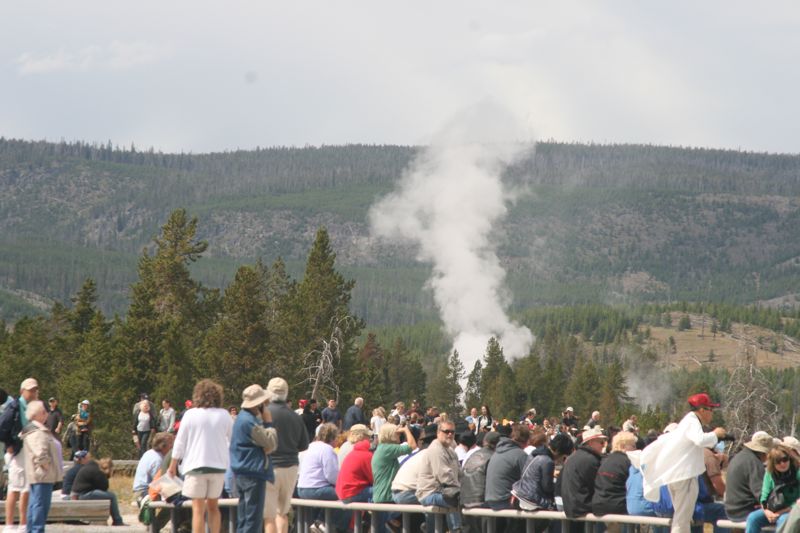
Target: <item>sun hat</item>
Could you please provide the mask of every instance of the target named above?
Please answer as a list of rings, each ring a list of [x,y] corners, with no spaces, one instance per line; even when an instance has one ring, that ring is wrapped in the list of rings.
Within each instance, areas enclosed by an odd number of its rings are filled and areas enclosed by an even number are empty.
[[[788,448],[792,449],[800,454],[800,441],[794,437],[790,436],[785,436],[781,442],[782,445]]]
[[[278,396],[283,396],[285,397],[288,393],[288,384],[285,379],[279,377],[275,377],[270,380],[267,387],[267,391],[271,394]]]
[[[582,442],[587,442],[591,440],[598,439],[605,439],[609,438],[603,433],[603,429],[596,425],[595,427],[584,431],[582,434]]]
[[[247,409],[258,406],[265,402],[269,397],[268,393],[258,384],[253,384],[244,389],[242,396],[243,401],[241,405],[241,409]]]
[[[21,383],[20,388],[20,390],[31,390],[39,387],[38,382],[35,378],[27,378]]]
[[[774,446],[774,438],[765,431],[758,431],[753,434],[750,441],[744,444],[744,446],[758,453],[768,453]]]

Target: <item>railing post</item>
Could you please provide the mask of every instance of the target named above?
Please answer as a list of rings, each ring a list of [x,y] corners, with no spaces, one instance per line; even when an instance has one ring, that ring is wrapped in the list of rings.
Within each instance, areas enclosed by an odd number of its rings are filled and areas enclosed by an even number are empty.
[[[494,517],[488,517],[487,524],[487,532],[490,533],[496,533],[496,518]]]
[[[234,533],[237,528],[238,506],[228,507],[228,515],[229,529],[228,527],[230,533]]]
[[[172,533],[177,533],[178,529],[177,526],[177,520],[179,511],[177,507],[173,506],[170,510],[170,514],[171,530]]]
[[[335,527],[333,520],[333,509],[325,508],[324,512],[325,514],[325,521],[326,531],[333,532]]]
[[[535,533],[534,520],[532,519],[526,519],[526,533]]]
[[[444,533],[445,531],[444,524],[444,520],[445,516],[441,513],[435,513],[434,516],[435,529],[435,533]]]
[[[403,512],[401,516],[402,518],[402,532],[405,533],[411,533],[411,513]]]
[[[363,533],[363,526],[361,514],[361,511],[357,510],[353,510],[352,514],[354,526],[354,533]]]

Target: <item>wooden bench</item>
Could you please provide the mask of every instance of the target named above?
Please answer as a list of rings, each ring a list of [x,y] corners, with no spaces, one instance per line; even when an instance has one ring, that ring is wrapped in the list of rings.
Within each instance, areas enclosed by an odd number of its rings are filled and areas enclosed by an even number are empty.
[[[107,524],[110,514],[110,502],[107,500],[61,500],[53,499],[50,510],[48,514],[47,522],[72,522],[72,521],[103,525]],[[5,522],[5,505],[0,507],[0,521]],[[15,516],[19,519],[15,511]]]

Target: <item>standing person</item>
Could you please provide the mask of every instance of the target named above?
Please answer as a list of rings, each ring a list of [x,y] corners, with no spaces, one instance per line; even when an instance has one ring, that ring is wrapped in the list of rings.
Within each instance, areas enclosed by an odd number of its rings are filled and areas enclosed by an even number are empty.
[[[209,379],[203,379],[196,384],[193,391],[192,408],[185,412],[173,447],[169,473],[174,478],[177,474],[178,461],[180,460],[184,477],[182,495],[192,499],[192,533],[205,533],[205,514],[208,513],[208,527],[212,533],[220,533],[221,517],[218,502],[224,483],[224,474],[229,465],[229,447],[233,423],[227,411],[223,407],[223,391],[222,386]]]
[[[78,451],[78,439],[77,418],[77,414],[73,414],[64,433],[63,441],[70,449],[70,459],[73,459]]]
[[[93,417],[88,399],[84,399],[79,406],[76,422],[78,431],[78,449],[89,451],[90,445],[91,431],[93,428]]]
[[[329,399],[327,407],[322,411],[321,415],[322,423],[331,423],[337,426],[341,431],[342,425],[342,418],[340,413],[337,408],[337,403],[335,399]]]
[[[307,429],[300,416],[291,410],[286,403],[289,391],[288,384],[283,378],[275,377],[270,380],[267,387],[269,402],[269,408],[274,426],[277,432],[278,442],[276,450],[271,455],[274,471],[275,482],[267,484],[264,514],[266,533],[287,533],[289,525],[288,514],[291,509],[291,502],[298,476],[299,452],[306,450],[309,444]]]
[[[638,420],[636,415],[632,415],[623,423],[622,430],[625,431],[630,432],[638,436],[639,432]]]
[[[562,414],[563,418],[562,419],[562,425],[566,426],[567,428],[576,427],[578,426],[579,422],[578,418],[575,415],[573,407],[568,406]]]
[[[301,417],[305,426],[306,426],[309,441],[313,441],[316,435],[316,428],[320,425],[322,420],[321,413],[318,408],[316,400],[312,398],[305,404]]]
[[[593,411],[590,419],[586,424],[590,429],[595,427],[600,423],[601,415],[599,411]]]
[[[700,393],[688,398],[690,410],[683,418],[676,428],[660,438],[642,451],[641,463],[644,480],[644,496],[651,501],[658,501],[659,486],[667,485],[674,509],[671,529],[672,533],[689,533],[696,500],[699,492],[698,477],[705,472],[703,448],[715,445],[719,439],[726,435],[726,429],[719,427],[708,433],[703,433],[703,425],[709,425],[713,417],[713,409],[720,405],[712,402],[708,394]]]
[[[385,411],[383,407],[379,406],[380,407],[375,408],[372,413],[373,415],[370,421],[370,428],[374,434],[378,434],[380,428],[386,421]]]
[[[234,422],[230,447],[230,461],[239,498],[237,513],[237,533],[260,533],[263,528],[263,514],[266,495],[266,484],[274,482],[274,470],[269,455],[277,448],[278,440],[276,431],[273,427],[271,413],[269,409],[269,394],[259,384],[253,384],[243,390],[241,409]]]
[[[346,431],[356,424],[362,424],[366,425],[367,423],[363,410],[363,406],[364,402],[363,398],[359,397],[355,399],[354,404],[347,409],[344,419],[342,429]]]
[[[147,452],[150,436],[155,433],[156,419],[154,415],[150,410],[150,405],[148,401],[142,400],[139,412],[136,416],[134,422],[133,434],[137,436],[137,443],[139,460]]]
[[[176,418],[176,413],[174,408],[173,408],[170,400],[164,399],[162,402],[162,407],[159,412],[158,423],[158,432],[172,432],[173,430]]]
[[[481,405],[481,413],[478,417],[475,426],[475,431],[476,435],[481,432],[488,432],[492,430],[493,421],[491,413],[489,407],[485,405]]]
[[[64,416],[58,404],[58,400],[54,397],[50,397],[48,401],[49,406],[49,410],[46,423],[48,429],[56,439],[60,439],[61,429],[62,431]]]
[[[26,409],[26,415],[30,422],[23,430],[25,468],[28,478],[30,496],[27,514],[27,532],[32,533],[44,533],[52,497],[53,485],[63,479],[63,472],[61,466],[61,458],[55,441],[51,433],[45,425],[48,415],[43,402],[36,400],[29,403]]]
[[[15,507],[19,501],[19,516],[20,528],[24,531],[27,521],[27,512],[29,496],[29,488],[26,478],[23,444],[19,434],[28,423],[26,412],[28,403],[38,400],[39,389],[37,380],[33,378],[27,378],[20,384],[20,395],[7,404],[0,420],[0,438],[6,446],[5,461],[8,469],[7,496],[5,505],[6,515],[6,528],[13,527]]]
[[[98,461],[88,460],[81,468],[76,476],[72,487],[71,498],[79,500],[109,500],[109,509],[113,526],[121,526],[125,525],[119,510],[118,498],[115,493],[109,490],[109,479],[113,472],[113,462],[111,458],[103,458]]]

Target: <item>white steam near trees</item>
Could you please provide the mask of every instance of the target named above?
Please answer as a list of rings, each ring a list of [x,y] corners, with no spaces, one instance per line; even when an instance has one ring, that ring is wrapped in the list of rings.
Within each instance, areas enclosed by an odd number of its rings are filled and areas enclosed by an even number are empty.
[[[472,107],[449,122],[410,166],[394,191],[371,208],[370,221],[373,234],[379,238],[403,240],[417,246],[417,260],[432,264],[433,270],[428,282],[447,330],[467,369],[481,357],[491,336],[498,337],[507,358],[526,356],[533,341],[531,330],[510,320],[506,313],[511,298],[504,286],[505,272],[497,256],[497,225],[507,213],[509,203],[514,201],[515,193],[500,177],[506,167],[533,149],[533,142],[527,142],[518,124],[507,111],[489,102]]]

